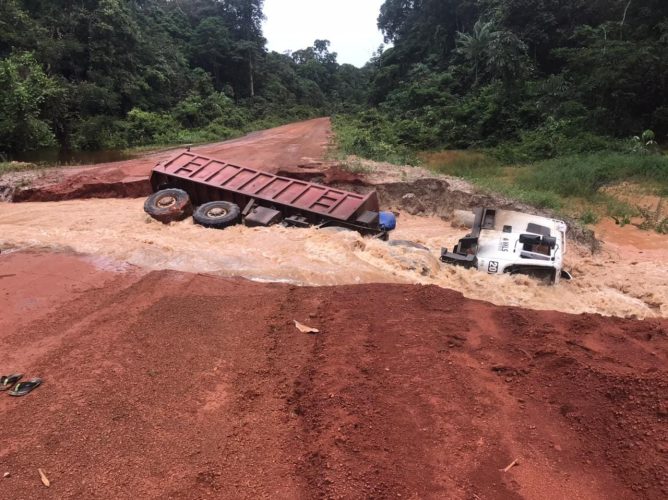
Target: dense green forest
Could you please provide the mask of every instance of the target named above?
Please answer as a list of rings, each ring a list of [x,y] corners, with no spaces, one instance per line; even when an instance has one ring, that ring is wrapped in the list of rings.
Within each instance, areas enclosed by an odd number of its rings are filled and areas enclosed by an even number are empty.
[[[349,110],[366,102],[367,71],[348,65],[339,65],[326,40],[316,40],[313,46],[288,54],[268,53],[261,30],[263,0],[0,0],[0,154],[53,146],[78,149],[105,149],[147,144],[220,140],[245,131],[287,121]]]
[[[614,139],[628,139],[646,132],[644,146],[654,137],[665,142],[668,132],[668,3],[664,0],[386,0],[380,12],[379,25],[391,47],[374,59],[368,100],[372,110],[359,116],[356,124],[369,131],[368,144],[358,137],[358,148],[381,157],[388,144],[423,149],[442,147],[463,148],[512,144],[498,152],[508,160],[530,160],[572,153],[624,147]]]
[[[668,138],[668,3],[664,0],[385,0],[377,22],[390,46],[379,50],[363,69],[339,63],[326,40],[316,40],[313,46],[286,55],[267,51],[262,32],[263,0],[1,0],[0,11],[0,154],[52,146],[79,149],[120,148],[133,145],[218,140],[250,129],[318,115],[336,114],[336,126],[345,149],[368,157],[402,159],[417,150],[444,148],[492,148],[501,161],[526,161],[601,150],[645,151]]]

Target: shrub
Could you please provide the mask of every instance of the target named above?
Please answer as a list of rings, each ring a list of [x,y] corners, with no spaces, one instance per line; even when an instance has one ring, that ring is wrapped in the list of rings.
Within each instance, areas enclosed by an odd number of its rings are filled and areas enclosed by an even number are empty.
[[[634,136],[630,142],[630,152],[638,154],[659,154],[659,147],[655,140],[655,135],[653,131],[648,129],[643,132],[640,136]]]
[[[580,216],[580,221],[584,224],[588,225],[589,224],[595,224],[599,221],[599,217],[597,213],[596,213],[590,208],[588,208],[584,210]]]
[[[239,106],[235,106],[231,99],[222,93],[215,93],[204,98],[198,95],[192,95],[177,104],[171,112],[171,116],[182,126],[187,129],[208,129],[215,123],[223,126],[229,129],[243,129],[250,120],[248,112],[243,108]]]
[[[520,140],[516,142],[508,142],[500,145],[494,151],[495,156],[506,163],[523,163],[583,153],[591,153],[603,151],[622,151],[626,148],[622,142],[609,138],[597,135],[582,129],[579,124],[566,120],[559,120],[549,119],[540,127],[531,131],[525,131],[520,134]]]
[[[119,149],[127,147],[126,131],[124,122],[112,118],[108,116],[99,115],[86,118],[78,122],[73,132],[71,139],[72,147],[78,150],[102,150]]]
[[[334,119],[333,123],[338,149],[344,155],[354,155],[369,159],[400,164],[415,162],[416,158],[413,151],[399,142],[394,125],[381,114],[375,112],[362,113],[354,118],[338,116]]]
[[[127,141],[129,145],[141,145],[155,143],[166,143],[173,142],[173,138],[177,136],[180,128],[175,119],[169,115],[150,112],[135,108],[129,112],[125,121],[125,128]]]

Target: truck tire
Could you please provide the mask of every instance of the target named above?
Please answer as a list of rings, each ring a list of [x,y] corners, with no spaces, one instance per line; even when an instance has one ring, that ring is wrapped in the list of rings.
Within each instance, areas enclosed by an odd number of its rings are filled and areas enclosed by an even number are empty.
[[[184,190],[173,188],[158,191],[147,198],[144,205],[145,212],[155,219],[166,224],[175,221],[182,220],[187,217],[192,213],[192,205],[188,193]]]
[[[197,208],[193,214],[193,218],[195,223],[205,227],[212,228],[223,229],[229,226],[234,225],[239,222],[241,213],[240,207],[234,203],[222,201],[214,201],[202,205]]]

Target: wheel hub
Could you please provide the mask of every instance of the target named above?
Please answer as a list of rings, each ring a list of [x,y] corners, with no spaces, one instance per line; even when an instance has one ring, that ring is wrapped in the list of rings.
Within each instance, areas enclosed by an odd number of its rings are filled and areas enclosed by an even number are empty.
[[[175,197],[170,195],[170,196],[161,197],[157,202],[157,205],[161,208],[166,208],[172,206],[176,204],[176,199]]]
[[[211,209],[207,212],[207,216],[211,217],[212,218],[220,218],[225,216],[229,213],[228,212],[225,208],[220,207],[216,207]]]

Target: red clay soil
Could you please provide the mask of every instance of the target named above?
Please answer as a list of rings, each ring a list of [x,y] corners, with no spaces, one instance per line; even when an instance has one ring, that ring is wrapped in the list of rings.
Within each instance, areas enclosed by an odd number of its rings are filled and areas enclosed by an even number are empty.
[[[505,498],[665,498],[668,493],[668,320],[642,321],[505,308],[463,298],[461,294],[432,286],[373,285],[306,288],[165,271],[115,270],[110,263],[64,254],[14,253],[0,256],[0,370],[44,377],[44,384],[22,399],[0,394],[0,498]],[[293,319],[319,329],[320,334],[299,333]],[[52,483],[47,491],[36,469],[42,468]],[[519,464],[503,472],[516,459]]]
[[[319,118],[252,133],[242,138],[194,147],[192,151],[274,173],[310,175],[320,175],[329,168],[324,159],[331,136],[330,118]],[[119,162],[52,170],[34,181],[30,187],[18,190],[13,196],[13,201],[55,201],[80,198],[139,197],[149,195],[151,189],[148,180],[151,169],[159,162],[172,156],[176,149],[149,154],[139,158]]]

